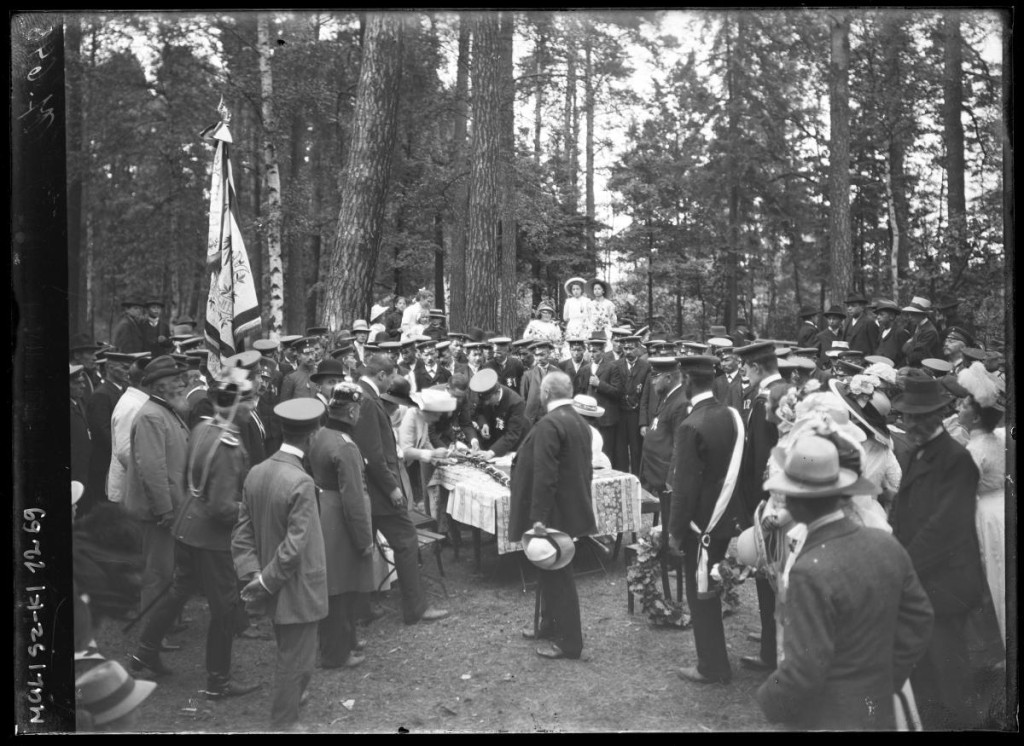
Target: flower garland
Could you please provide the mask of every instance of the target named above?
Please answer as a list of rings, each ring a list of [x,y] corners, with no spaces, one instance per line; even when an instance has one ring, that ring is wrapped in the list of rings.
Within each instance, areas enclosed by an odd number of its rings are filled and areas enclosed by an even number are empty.
[[[629,567],[627,573],[627,585],[629,592],[639,597],[642,610],[654,626],[669,626],[687,630],[691,625],[690,615],[685,612],[681,602],[665,599],[661,587],[661,563],[658,553],[660,547],[657,538],[642,534],[638,539],[636,562]]]
[[[752,568],[739,564],[734,557],[727,555],[720,562],[714,565],[708,575],[720,592],[722,600],[722,616],[726,617],[734,614],[740,605],[738,589],[752,572]]]
[[[493,465],[482,460],[468,457],[464,457],[461,462],[487,475],[505,487],[510,487],[510,478],[503,472]]]

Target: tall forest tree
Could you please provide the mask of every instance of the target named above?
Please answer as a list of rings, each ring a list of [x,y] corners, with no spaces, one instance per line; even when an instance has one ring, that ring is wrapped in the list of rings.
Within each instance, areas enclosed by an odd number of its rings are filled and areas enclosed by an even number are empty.
[[[269,338],[275,340],[279,338],[284,326],[283,269],[281,249],[281,185],[276,146],[277,134],[277,122],[273,94],[273,75],[271,66],[272,50],[269,27],[270,23],[269,12],[259,12],[257,24],[263,124],[263,153],[267,190],[267,217],[265,229],[267,244],[270,297],[269,302]]]
[[[831,11],[827,17],[830,36],[829,93],[830,117],[829,158],[829,194],[830,208],[829,231],[829,256],[831,265],[829,274],[828,295],[832,303],[842,304],[853,286],[852,279],[853,260],[851,247],[849,194],[850,190],[850,164],[849,97],[850,21],[847,13]]]
[[[352,131],[352,139],[343,175],[342,199],[335,240],[332,247],[325,292],[319,314],[321,321],[332,329],[339,328],[339,322],[351,318],[364,318],[373,300],[373,280],[379,254],[395,139],[404,28],[404,20],[395,13],[368,13]]]

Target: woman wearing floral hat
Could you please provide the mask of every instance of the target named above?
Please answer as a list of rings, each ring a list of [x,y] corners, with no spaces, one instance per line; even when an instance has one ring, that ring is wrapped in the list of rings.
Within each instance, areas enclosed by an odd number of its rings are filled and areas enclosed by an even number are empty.
[[[536,307],[535,316],[524,329],[523,338],[531,340],[545,340],[551,343],[554,350],[561,351],[563,339],[561,329],[555,320],[555,309],[548,301],[543,301]]]

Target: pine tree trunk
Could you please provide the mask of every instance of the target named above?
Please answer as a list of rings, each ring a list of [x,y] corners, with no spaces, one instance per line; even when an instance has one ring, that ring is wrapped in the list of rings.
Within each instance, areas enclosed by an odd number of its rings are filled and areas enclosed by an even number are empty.
[[[832,303],[843,303],[852,286],[852,253],[849,197],[850,183],[849,59],[849,19],[846,13],[837,12],[829,15],[831,54],[829,70],[830,128],[829,196],[830,202],[829,237],[829,293]]]
[[[269,29],[269,13],[260,12],[257,21],[259,66],[261,83],[261,97],[263,121],[263,158],[266,171],[268,204],[265,228],[267,239],[270,288],[269,317],[268,321],[269,339],[277,340],[283,332],[283,268],[281,250],[281,182],[276,149],[277,123],[273,100],[273,79],[271,67],[272,50]]]
[[[450,245],[448,268],[450,294],[449,311],[449,329],[464,331],[469,325],[465,310],[466,278],[466,252],[468,208],[468,160],[467,127],[469,104],[469,85],[471,24],[468,14],[461,13],[459,27],[454,126],[451,160],[456,183],[452,205],[449,214],[449,227],[447,232]]]
[[[739,294],[738,267],[739,237],[739,163],[735,153],[731,153],[726,160],[729,165],[728,220],[728,242],[725,261],[726,289],[724,324],[731,332],[738,317],[736,308]],[[730,28],[726,31],[728,41],[726,51],[728,131],[731,147],[736,148],[739,134],[739,124],[738,105],[736,101],[736,69],[738,56],[734,48],[732,28],[732,20],[728,21]],[[742,19],[736,36],[738,40],[742,38],[743,30]]]
[[[590,26],[588,21],[585,27],[584,109],[586,125],[585,152],[585,206],[587,219],[586,238],[586,254],[589,259],[594,259],[596,251],[596,239],[594,226],[596,218],[594,172],[594,154],[595,98],[593,77],[592,44],[592,35]]]
[[[542,146],[542,127],[544,92],[544,83],[543,78],[546,49],[546,34],[542,31],[538,31],[538,37],[534,53],[535,59],[535,77],[534,124],[534,134],[533,153],[534,163],[539,166],[541,158]]]
[[[570,14],[566,19],[566,50],[567,60],[566,87],[563,117],[564,122],[563,126],[566,198],[565,207],[567,214],[574,215],[578,210],[578,144],[576,96],[577,74],[575,39],[575,20]]]
[[[499,161],[501,149],[501,72],[498,18],[494,13],[482,13],[474,17],[472,83],[472,123],[471,169],[469,189],[468,239],[466,257],[466,317],[482,328],[498,329],[498,298],[496,273],[498,269],[498,213]]]
[[[331,250],[326,288],[318,317],[330,328],[336,329],[343,319],[365,318],[372,300],[373,284],[380,248],[390,173],[397,128],[397,116],[404,18],[398,14],[374,12],[368,14],[352,129],[353,134],[343,175],[337,233]]]
[[[965,186],[964,134],[962,122],[963,100],[962,71],[962,41],[959,17],[954,13],[947,13],[943,20],[944,56],[943,87],[943,137],[946,154],[948,228],[945,242],[952,278],[959,277],[970,253],[966,246],[967,230]]]
[[[498,44],[499,48],[500,131],[499,136],[499,229],[501,238],[499,252],[499,329],[515,338],[518,325],[516,297],[517,293],[517,237],[515,171],[515,125],[514,108],[515,96],[513,54],[514,13],[504,10],[500,15]]]

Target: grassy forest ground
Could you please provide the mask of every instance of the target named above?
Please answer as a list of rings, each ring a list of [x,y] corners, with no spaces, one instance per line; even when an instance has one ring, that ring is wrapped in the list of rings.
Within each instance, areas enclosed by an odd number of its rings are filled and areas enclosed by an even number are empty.
[[[301,714],[302,726],[313,733],[478,732],[764,731],[782,729],[765,721],[754,696],[765,675],[740,667],[739,656],[757,653],[747,634],[760,632],[753,581],[740,586],[741,607],[724,622],[734,675],[730,685],[699,685],[678,680],[674,669],[696,663],[691,631],[653,628],[641,613],[628,614],[623,556],[602,570],[593,556],[581,550],[576,561],[585,647],[581,661],[549,661],[534,654],[536,644],[521,638],[521,630],[532,623],[534,599],[533,568],[525,566],[526,592],[517,555],[497,556],[494,544],[484,544],[482,565],[478,573],[468,543],[456,561],[450,548],[443,550],[445,598],[433,558],[424,553],[423,573],[434,603],[452,611],[449,619],[406,627],[401,620],[397,587],[380,597],[388,614],[360,631],[367,641],[366,662],[354,669],[316,670],[311,683],[311,697]],[[142,707],[139,729],[152,733],[183,732],[231,733],[267,731],[275,648],[265,619],[256,629],[268,639],[237,639],[233,654],[236,676],[247,681],[261,681],[263,688],[245,697],[209,702],[198,691],[206,684],[203,657],[207,612],[204,600],[192,599],[185,611],[191,625],[174,639],[183,650],[162,655],[175,674],[159,679],[159,686]],[[124,662],[136,643],[137,627],[125,638],[119,626],[108,621],[99,635],[103,652]],[[989,678],[978,704],[979,721],[1001,695],[997,678]]]

